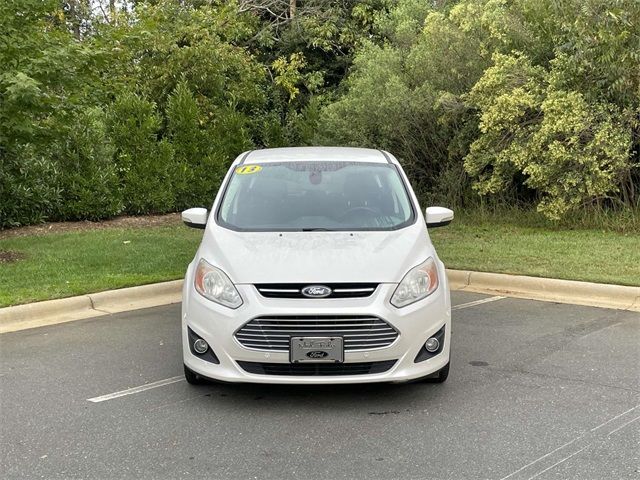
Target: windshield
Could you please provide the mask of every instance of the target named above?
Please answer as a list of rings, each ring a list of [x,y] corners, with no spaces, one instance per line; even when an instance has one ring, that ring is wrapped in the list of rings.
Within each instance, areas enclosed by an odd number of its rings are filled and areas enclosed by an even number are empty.
[[[218,221],[222,225],[235,230],[255,231],[344,230],[391,230],[401,228],[413,220],[413,210],[402,180],[395,166],[388,164],[356,162],[287,162],[244,165],[236,168],[227,186],[218,211]]]

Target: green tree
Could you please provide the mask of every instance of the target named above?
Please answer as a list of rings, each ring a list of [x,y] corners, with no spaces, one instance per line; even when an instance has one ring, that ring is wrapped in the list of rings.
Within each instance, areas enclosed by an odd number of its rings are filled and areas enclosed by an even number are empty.
[[[533,202],[548,218],[559,219],[575,209],[596,205],[612,207],[636,207],[640,204],[638,167],[640,102],[640,30],[640,4],[634,0],[568,0],[560,3],[550,0],[463,0],[454,4],[417,4],[415,0],[400,0],[390,13],[379,18],[376,25],[388,40],[386,46],[366,45],[356,53],[354,68],[344,84],[346,93],[322,111],[318,138],[325,143],[343,143],[392,149],[401,158],[421,192],[454,204],[474,201],[468,188],[472,181],[476,192],[490,200],[510,203]]]
[[[36,222],[55,216],[61,196],[58,177],[65,174],[51,148],[59,139],[67,137],[74,118],[88,106],[93,104],[100,89],[96,70],[101,62],[100,56],[89,46],[75,40],[66,25],[65,14],[59,2],[52,0],[7,0],[0,3],[0,63],[2,67],[0,74],[0,227]]]
[[[232,155],[232,148],[225,152],[224,146],[219,143],[220,139],[216,137],[215,132],[209,131],[212,127],[203,116],[192,93],[184,82],[180,82],[169,99],[166,113],[168,124],[168,137],[175,151],[175,164],[172,182],[174,189],[176,208],[182,209],[187,207],[200,206],[208,207],[212,201],[226,169],[226,163]]]
[[[62,137],[51,147],[54,154],[58,159],[58,166],[63,173],[58,181],[61,197],[56,217],[65,220],[89,219],[96,220],[116,215],[122,211],[123,203],[116,166],[114,162],[114,147],[107,133],[105,114],[99,107],[93,107],[79,114],[72,124],[68,134]]]
[[[174,196],[171,175],[174,171],[173,149],[169,141],[157,139],[161,123],[161,119],[154,104],[141,96],[126,91],[111,106],[108,115],[108,124],[111,137],[116,147],[116,163],[126,212],[131,214],[154,213],[161,213],[172,211],[174,204]]]
[[[481,111],[480,135],[472,145],[465,163],[468,173],[479,179],[474,188],[483,194],[498,193],[510,183],[517,172],[525,175],[524,183],[540,193],[539,209],[551,219],[559,219],[569,211],[593,199],[602,198],[617,191],[620,179],[630,167],[629,158],[631,138],[629,129],[624,127],[619,114],[612,106],[603,103],[589,104],[581,93],[556,90],[547,81],[547,72],[543,67],[535,66],[524,56],[508,56],[496,54],[494,66],[488,69],[469,94],[469,102]]]

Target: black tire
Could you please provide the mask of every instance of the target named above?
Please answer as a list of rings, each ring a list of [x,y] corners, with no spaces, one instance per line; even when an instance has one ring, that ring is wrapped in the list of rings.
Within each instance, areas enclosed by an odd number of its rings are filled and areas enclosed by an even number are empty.
[[[201,385],[207,383],[205,379],[204,379],[196,373],[194,372],[185,365],[184,366],[184,372],[185,378],[187,382],[188,383],[192,385]]]
[[[449,375],[450,366],[450,362],[448,362],[442,369],[438,371],[438,375],[436,377],[432,379],[432,383],[444,383],[447,379]]]
[[[436,372],[428,375],[424,377],[417,379],[416,382],[431,383],[444,383],[447,379],[449,375],[450,363],[449,361],[443,368]]]

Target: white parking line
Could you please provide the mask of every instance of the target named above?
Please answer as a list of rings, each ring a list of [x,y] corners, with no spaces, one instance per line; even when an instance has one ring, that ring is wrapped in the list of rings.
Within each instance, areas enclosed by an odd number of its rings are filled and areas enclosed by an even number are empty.
[[[563,449],[582,437],[582,436],[576,438],[553,450],[533,461],[529,463],[517,470],[506,476],[501,478],[500,480],[505,480],[509,478],[527,468],[535,464],[548,457],[559,450]]]
[[[528,478],[530,479],[527,480],[531,480],[552,469],[569,459],[573,457],[587,448],[590,445],[586,445],[586,446],[566,457],[557,462],[543,470],[540,471],[534,475]]]
[[[458,305],[452,306],[451,310],[456,310],[463,309],[483,304],[500,300],[506,298],[502,296],[495,296],[493,297],[486,298],[479,300],[470,302]]]
[[[530,480],[560,464],[576,455],[592,444],[598,434],[593,433],[606,425],[619,418],[640,407],[640,405],[637,405],[629,409],[596,426],[585,433],[562,445],[542,456],[525,465],[517,470],[500,479],[501,480],[506,480],[536,464],[555,453],[563,450],[570,445],[582,440],[588,442],[584,447],[555,463],[549,467],[535,473],[532,477],[528,477]],[[610,432],[606,435],[609,436],[633,422],[640,419],[640,417],[636,417]]]
[[[175,383],[186,380],[183,375],[179,376],[173,377],[143,385],[112,393],[88,399],[86,400],[94,403],[98,403],[117,398],[142,392],[148,390]]]
[[[592,432],[597,430],[617,419],[636,409],[640,407],[640,405],[631,408],[625,411],[605,422],[595,427],[590,430]]]
[[[619,427],[609,433],[608,436],[610,436],[616,432],[620,430],[630,424],[640,419],[640,416],[639,416],[625,423]]]

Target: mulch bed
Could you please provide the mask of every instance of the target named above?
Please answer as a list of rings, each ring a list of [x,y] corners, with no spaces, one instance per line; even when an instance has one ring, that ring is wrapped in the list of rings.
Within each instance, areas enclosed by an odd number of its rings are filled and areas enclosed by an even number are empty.
[[[150,227],[159,226],[178,225],[181,221],[180,212],[162,215],[132,216],[124,216],[102,221],[95,222],[89,221],[65,222],[55,222],[12,228],[4,230],[0,230],[0,239],[28,236],[40,236],[52,233],[83,231],[91,230],[115,228]],[[4,260],[2,255],[13,253],[0,251],[0,263],[6,263],[13,260]],[[12,252],[16,254],[20,252]]]
[[[6,250],[0,250],[0,264],[11,263],[16,262],[27,257],[24,253],[18,251]]]

